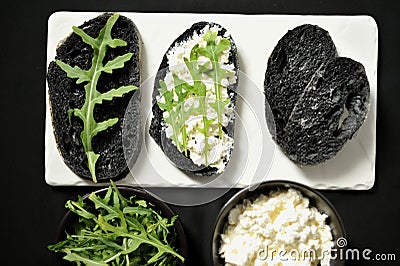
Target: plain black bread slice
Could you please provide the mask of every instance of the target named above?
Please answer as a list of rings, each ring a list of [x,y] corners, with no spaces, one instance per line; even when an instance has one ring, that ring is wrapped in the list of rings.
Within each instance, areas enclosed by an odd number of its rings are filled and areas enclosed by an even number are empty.
[[[318,73],[306,87],[305,92],[296,104],[281,137],[281,146],[285,151],[289,158],[301,164],[310,165],[323,162],[333,157],[343,146],[348,140],[352,138],[364,121],[368,111],[369,93],[369,85],[363,65],[351,59],[343,57],[337,57],[328,63],[323,73]],[[343,121],[343,114],[345,117]]]
[[[168,67],[168,62],[167,55],[169,51],[175,47],[175,46],[192,38],[194,31],[198,34],[208,25],[211,27],[216,26],[220,28],[218,35],[223,36],[227,30],[220,25],[210,22],[199,22],[194,24],[176,39],[170,46],[164,55],[156,76],[153,89],[152,102],[152,111],[153,115],[149,131],[150,136],[154,139],[158,146],[162,149],[164,153],[175,166],[188,174],[198,176],[211,176],[217,174],[217,169],[213,167],[207,167],[203,165],[199,166],[194,164],[191,159],[180,152],[170,139],[166,137],[165,131],[163,129],[163,112],[157,104],[157,99],[160,95],[158,90],[159,86],[159,81],[164,79],[167,73]],[[235,106],[236,100],[236,92],[238,81],[238,73],[239,65],[236,46],[234,41],[231,36],[229,38],[231,45],[231,47],[228,64],[233,64],[235,68],[237,80],[235,84],[229,85],[227,89],[230,96],[230,100],[233,106]],[[235,117],[234,116],[225,129],[223,130],[232,138],[234,138],[234,129]],[[224,163],[227,165],[228,161]]]
[[[289,31],[280,39],[268,60],[268,64],[265,76],[264,84],[266,101],[271,109],[274,119],[276,132],[278,136],[284,128],[295,105],[303,93],[304,89],[318,69],[336,56],[336,48],[328,32],[317,26],[306,24]]]
[[[264,83],[266,102],[272,112],[266,111],[266,119],[272,135],[274,139],[288,157],[293,161],[301,165],[315,165],[327,161],[337,154],[346,142],[354,136],[366,118],[369,102],[369,83],[363,65],[349,58],[337,57],[335,47],[327,31],[315,25],[302,25],[288,32],[278,43],[269,59]]]
[[[129,173],[129,168],[137,159],[141,146],[140,91],[135,90],[111,101],[103,101],[102,105],[96,104],[94,111],[94,117],[96,121],[102,121],[112,118],[119,118],[118,123],[104,131],[97,134],[93,139],[93,150],[100,155],[96,165],[96,174],[98,182],[122,179]],[[66,165],[77,175],[85,179],[92,179],[88,167],[87,159],[80,136],[83,128],[83,122],[78,118],[71,115],[71,124],[68,119],[68,110],[74,108],[81,108],[85,100],[85,91],[82,84],[76,84],[76,79],[68,78],[66,74],[53,60],[48,66],[47,79],[53,129],[58,149]],[[127,46],[108,49],[104,61],[108,62],[118,56],[131,52],[134,56],[120,69],[114,70],[112,74],[103,73],[98,82],[97,90],[103,92],[125,85],[131,85],[140,86],[141,50],[141,39],[137,28],[131,20],[120,15],[111,32],[112,37],[127,41]],[[80,36],[73,33],[58,46],[56,53],[56,58],[72,66],[77,66],[86,70],[90,68],[93,54],[92,48],[83,42]],[[78,26],[95,39],[112,14],[105,13]],[[124,147],[122,137],[124,116],[126,112],[130,122],[129,131],[125,132]],[[127,152],[128,156],[124,157],[124,148]]]

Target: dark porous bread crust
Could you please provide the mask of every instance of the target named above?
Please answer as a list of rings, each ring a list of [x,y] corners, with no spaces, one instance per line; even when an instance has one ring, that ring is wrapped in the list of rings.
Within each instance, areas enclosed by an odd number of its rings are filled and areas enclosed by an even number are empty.
[[[194,32],[200,34],[202,29],[209,24],[210,28],[217,25],[221,29],[217,35],[223,36],[227,30],[215,23],[209,22],[199,22],[194,24],[176,39],[170,46],[164,55],[154,82],[152,101],[152,110],[153,116],[150,127],[149,132],[150,135],[160,147],[172,163],[187,174],[197,176],[211,176],[217,174],[217,169],[212,167],[200,166],[194,164],[191,159],[187,157],[177,149],[170,139],[166,137],[165,131],[163,129],[163,112],[157,104],[157,98],[160,94],[158,90],[159,86],[159,81],[164,79],[167,73],[168,67],[167,53],[178,44],[192,38]],[[239,65],[236,46],[232,38],[230,36],[229,38],[231,45],[229,60],[228,64],[234,64],[236,75],[238,77],[238,73]],[[238,79],[236,83],[228,86],[228,92],[232,105],[235,106],[236,100],[236,91],[238,83]],[[233,118],[224,130],[232,139],[234,136],[234,127],[235,119]],[[228,161],[224,163],[227,165]]]
[[[271,112],[266,111],[266,119],[271,132],[274,139],[288,157],[295,162],[301,165],[315,165],[327,161],[337,154],[346,142],[354,136],[366,118],[369,102],[369,83],[363,65],[351,59],[337,56],[336,48],[328,32],[318,26],[305,24],[289,31],[278,43],[269,58],[264,84],[266,104],[270,107]],[[347,109],[348,115],[344,115]]]
[[[128,163],[133,164],[136,159],[140,149],[140,111],[139,106],[141,91],[137,90],[126,94],[120,98],[115,98],[111,101],[103,101],[102,105],[96,104],[94,111],[94,119],[99,122],[112,118],[119,118],[118,123],[104,131],[97,134],[93,139],[92,143],[94,152],[101,155],[96,164],[96,173],[98,181],[118,180],[126,176],[129,172]],[[87,159],[80,136],[83,128],[83,122],[78,118],[72,115],[70,124],[68,117],[67,110],[82,107],[85,100],[84,84],[76,84],[76,79],[68,78],[66,74],[53,60],[49,65],[47,75],[48,89],[54,133],[58,149],[65,163],[74,173],[83,178],[91,180],[91,175],[88,168]],[[112,74],[102,73],[98,82],[97,90],[101,92],[127,85],[140,86],[140,62],[141,42],[139,33],[132,20],[120,15],[111,32],[112,37],[127,41],[127,46],[108,49],[103,64],[116,57],[130,52],[133,53],[132,59],[125,63],[124,68],[114,70]],[[90,68],[93,54],[92,48],[83,42],[80,36],[73,33],[58,46],[56,53],[56,58],[72,66],[77,66],[86,70]],[[122,142],[123,121],[125,112],[131,99],[137,102],[130,112],[130,117],[136,120],[127,122],[135,124],[132,128],[137,132],[129,134],[128,150],[134,150],[136,154],[130,153],[130,157],[125,158]],[[95,39],[112,14],[106,13],[84,23],[79,27]]]

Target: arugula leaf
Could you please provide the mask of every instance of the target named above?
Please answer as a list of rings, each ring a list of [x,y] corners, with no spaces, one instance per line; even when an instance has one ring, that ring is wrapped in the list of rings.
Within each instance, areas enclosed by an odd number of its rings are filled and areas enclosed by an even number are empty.
[[[185,110],[185,102],[187,98],[187,96],[191,90],[191,86],[187,83],[179,78],[177,75],[173,74],[173,78],[174,82],[175,92],[178,98],[178,103],[175,108],[174,112],[178,113],[177,114],[176,116],[177,118],[176,125],[179,131],[181,132],[182,136],[182,149],[184,152],[186,157],[188,155],[187,152],[187,135],[185,123],[190,116],[193,109],[191,105],[188,110]]]
[[[88,165],[93,181],[97,183],[96,170],[96,163],[100,155],[94,152],[92,146],[92,140],[94,136],[112,126],[118,122],[118,118],[112,118],[105,121],[98,122],[94,120],[93,111],[96,104],[101,104],[104,100],[109,101],[116,97],[121,97],[125,94],[138,88],[132,85],[126,86],[122,86],[116,89],[112,89],[104,93],[100,93],[96,88],[100,76],[103,72],[111,74],[116,69],[123,68],[125,63],[130,60],[133,54],[129,53],[119,56],[108,62],[104,65],[103,61],[108,48],[114,48],[127,45],[126,41],[111,38],[111,30],[120,15],[114,13],[108,20],[105,26],[101,29],[97,38],[93,38],[88,35],[81,29],[77,27],[73,27],[73,32],[82,38],[82,41],[91,46],[93,50],[92,64],[89,70],[83,70],[77,66],[73,67],[59,60],[56,60],[57,65],[65,72],[69,78],[77,79],[76,84],[87,83],[84,85],[85,93],[85,102],[82,107],[68,110],[68,118],[71,123],[71,115],[78,117],[83,121],[84,128],[80,135],[82,142],[88,161]]]
[[[210,104],[211,107],[213,107],[217,114],[218,125],[219,131],[219,138],[222,138],[222,113],[224,105],[221,105],[222,101],[221,90],[221,83],[222,79],[228,75],[228,71],[220,67],[219,59],[222,54],[226,50],[230,47],[230,41],[222,37],[217,45],[217,32],[207,31],[203,38],[208,44],[204,47],[196,47],[196,53],[207,57],[210,59],[212,66],[211,70],[206,69],[202,71],[206,74],[213,79],[216,98],[215,104]]]
[[[75,227],[75,234],[67,234],[66,240],[47,247],[50,251],[66,253],[63,259],[79,264],[89,265],[176,265],[178,260],[183,262],[184,258],[174,249],[174,242],[176,238],[176,232],[171,230],[178,216],[175,216],[169,219],[164,217],[147,202],[143,200],[131,198],[127,199],[122,196],[112,180],[104,198],[93,193],[87,199],[90,203],[86,204],[80,196],[77,201],[68,201],[66,207],[78,215],[79,220]]]
[[[67,255],[63,257],[66,260],[73,262],[81,262],[85,264],[85,265],[92,266],[108,266],[108,264],[106,263],[97,262],[84,257],[79,255],[80,254],[74,253],[68,253]]]
[[[172,126],[172,129],[173,133],[171,137],[172,141],[174,141],[177,146],[178,150],[181,150],[181,146],[178,135],[179,135],[179,125],[177,125],[178,114],[176,113],[174,109],[177,104],[174,99],[174,93],[172,90],[168,90],[167,86],[163,80],[160,80],[159,84],[160,84],[159,92],[164,98],[164,103],[159,101],[157,102],[158,106],[162,109],[167,110],[168,114],[168,116],[164,118],[165,122],[166,122]]]

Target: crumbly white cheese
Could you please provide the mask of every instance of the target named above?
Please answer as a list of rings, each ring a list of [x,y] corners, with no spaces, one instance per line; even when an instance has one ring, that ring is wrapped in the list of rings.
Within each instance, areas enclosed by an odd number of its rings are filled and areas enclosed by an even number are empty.
[[[188,137],[187,148],[189,150],[190,158],[195,165],[205,165],[207,162],[209,166],[217,168],[217,172],[220,173],[224,171],[225,167],[224,161],[228,161],[233,144],[233,139],[223,132],[221,139],[219,136],[218,121],[216,112],[209,104],[207,107],[207,119],[215,119],[210,128],[210,132],[208,132],[208,148],[207,161],[206,163],[205,144],[205,139],[204,134],[200,134],[198,129],[203,127],[203,120],[201,115],[196,114],[189,117],[185,122],[186,132]],[[168,70],[164,80],[168,90],[174,90],[174,75],[191,85],[194,83],[193,79],[185,63],[184,58],[190,58],[190,52],[194,46],[205,47],[207,43],[203,40],[203,36],[209,31],[214,32],[218,32],[222,29],[216,26],[210,28],[208,25],[198,34],[195,32],[191,38],[181,43],[177,43],[167,54],[168,64]],[[230,85],[236,83],[236,75],[233,64],[228,64],[230,51],[230,47],[222,53],[219,59],[220,67],[228,71],[227,77],[222,79],[220,88],[222,101],[229,99],[227,88]],[[213,79],[203,73],[202,81],[206,86],[206,101],[208,104],[216,102],[215,88]],[[234,114],[234,110],[231,104],[225,106],[222,113],[222,126],[226,127],[231,120]],[[185,110],[188,110],[190,106],[198,107],[201,99],[194,97],[188,97],[184,103]],[[198,62],[199,65],[208,66],[209,58],[200,55]],[[172,126],[166,123],[165,126],[166,137],[171,138],[173,131]],[[160,102],[165,102],[162,96],[157,100]],[[182,141],[182,134],[178,134],[178,139]],[[216,40],[216,45],[221,39],[220,35]],[[170,115],[166,112],[163,113],[164,118]],[[225,33],[224,38],[229,37],[229,33]],[[175,92],[174,99],[177,101],[178,97]]]
[[[329,265],[331,250],[333,246],[331,229],[325,222],[327,215],[321,213],[314,207],[310,207],[308,198],[303,197],[300,192],[294,189],[273,192],[269,195],[261,195],[252,202],[247,200],[233,208],[230,212],[228,218],[228,225],[221,237],[221,246],[219,252],[225,260],[227,266],[234,265],[244,266],[249,265],[265,266],[276,265],[316,265],[320,262],[322,266]]]

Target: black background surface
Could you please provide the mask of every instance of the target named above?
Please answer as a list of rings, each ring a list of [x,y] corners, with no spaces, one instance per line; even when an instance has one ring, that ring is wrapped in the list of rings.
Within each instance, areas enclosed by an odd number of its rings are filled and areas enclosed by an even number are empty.
[[[0,64],[1,70],[1,100],[0,104],[1,124],[1,172],[2,182],[0,208],[1,247],[0,265],[52,265],[52,257],[46,246],[53,243],[58,224],[65,212],[64,204],[67,199],[76,199],[76,195],[90,192],[91,188],[61,187],[50,187],[44,181],[44,132],[47,19],[54,11],[124,11],[147,12],[197,12],[261,14],[364,14],[373,16],[377,22],[379,31],[378,100],[376,185],[369,191],[321,191],[335,205],[345,224],[350,247],[369,248],[375,253],[396,253],[397,262],[351,261],[346,265],[400,265],[399,201],[400,183],[399,107],[400,93],[399,87],[400,37],[399,1],[301,1],[297,0],[273,1],[218,1],[214,2],[179,0],[159,1],[109,1],[99,0],[27,1],[15,0],[2,3],[1,22],[2,27]],[[208,204],[196,207],[172,207],[179,214],[187,235],[190,252],[187,265],[211,265],[211,236],[216,216],[220,208],[237,190],[231,190],[225,196]],[[268,34],[268,29],[258,29],[251,29],[256,34]],[[196,190],[192,192],[195,197],[208,192]],[[179,193],[179,189],[168,189],[168,193]]]

